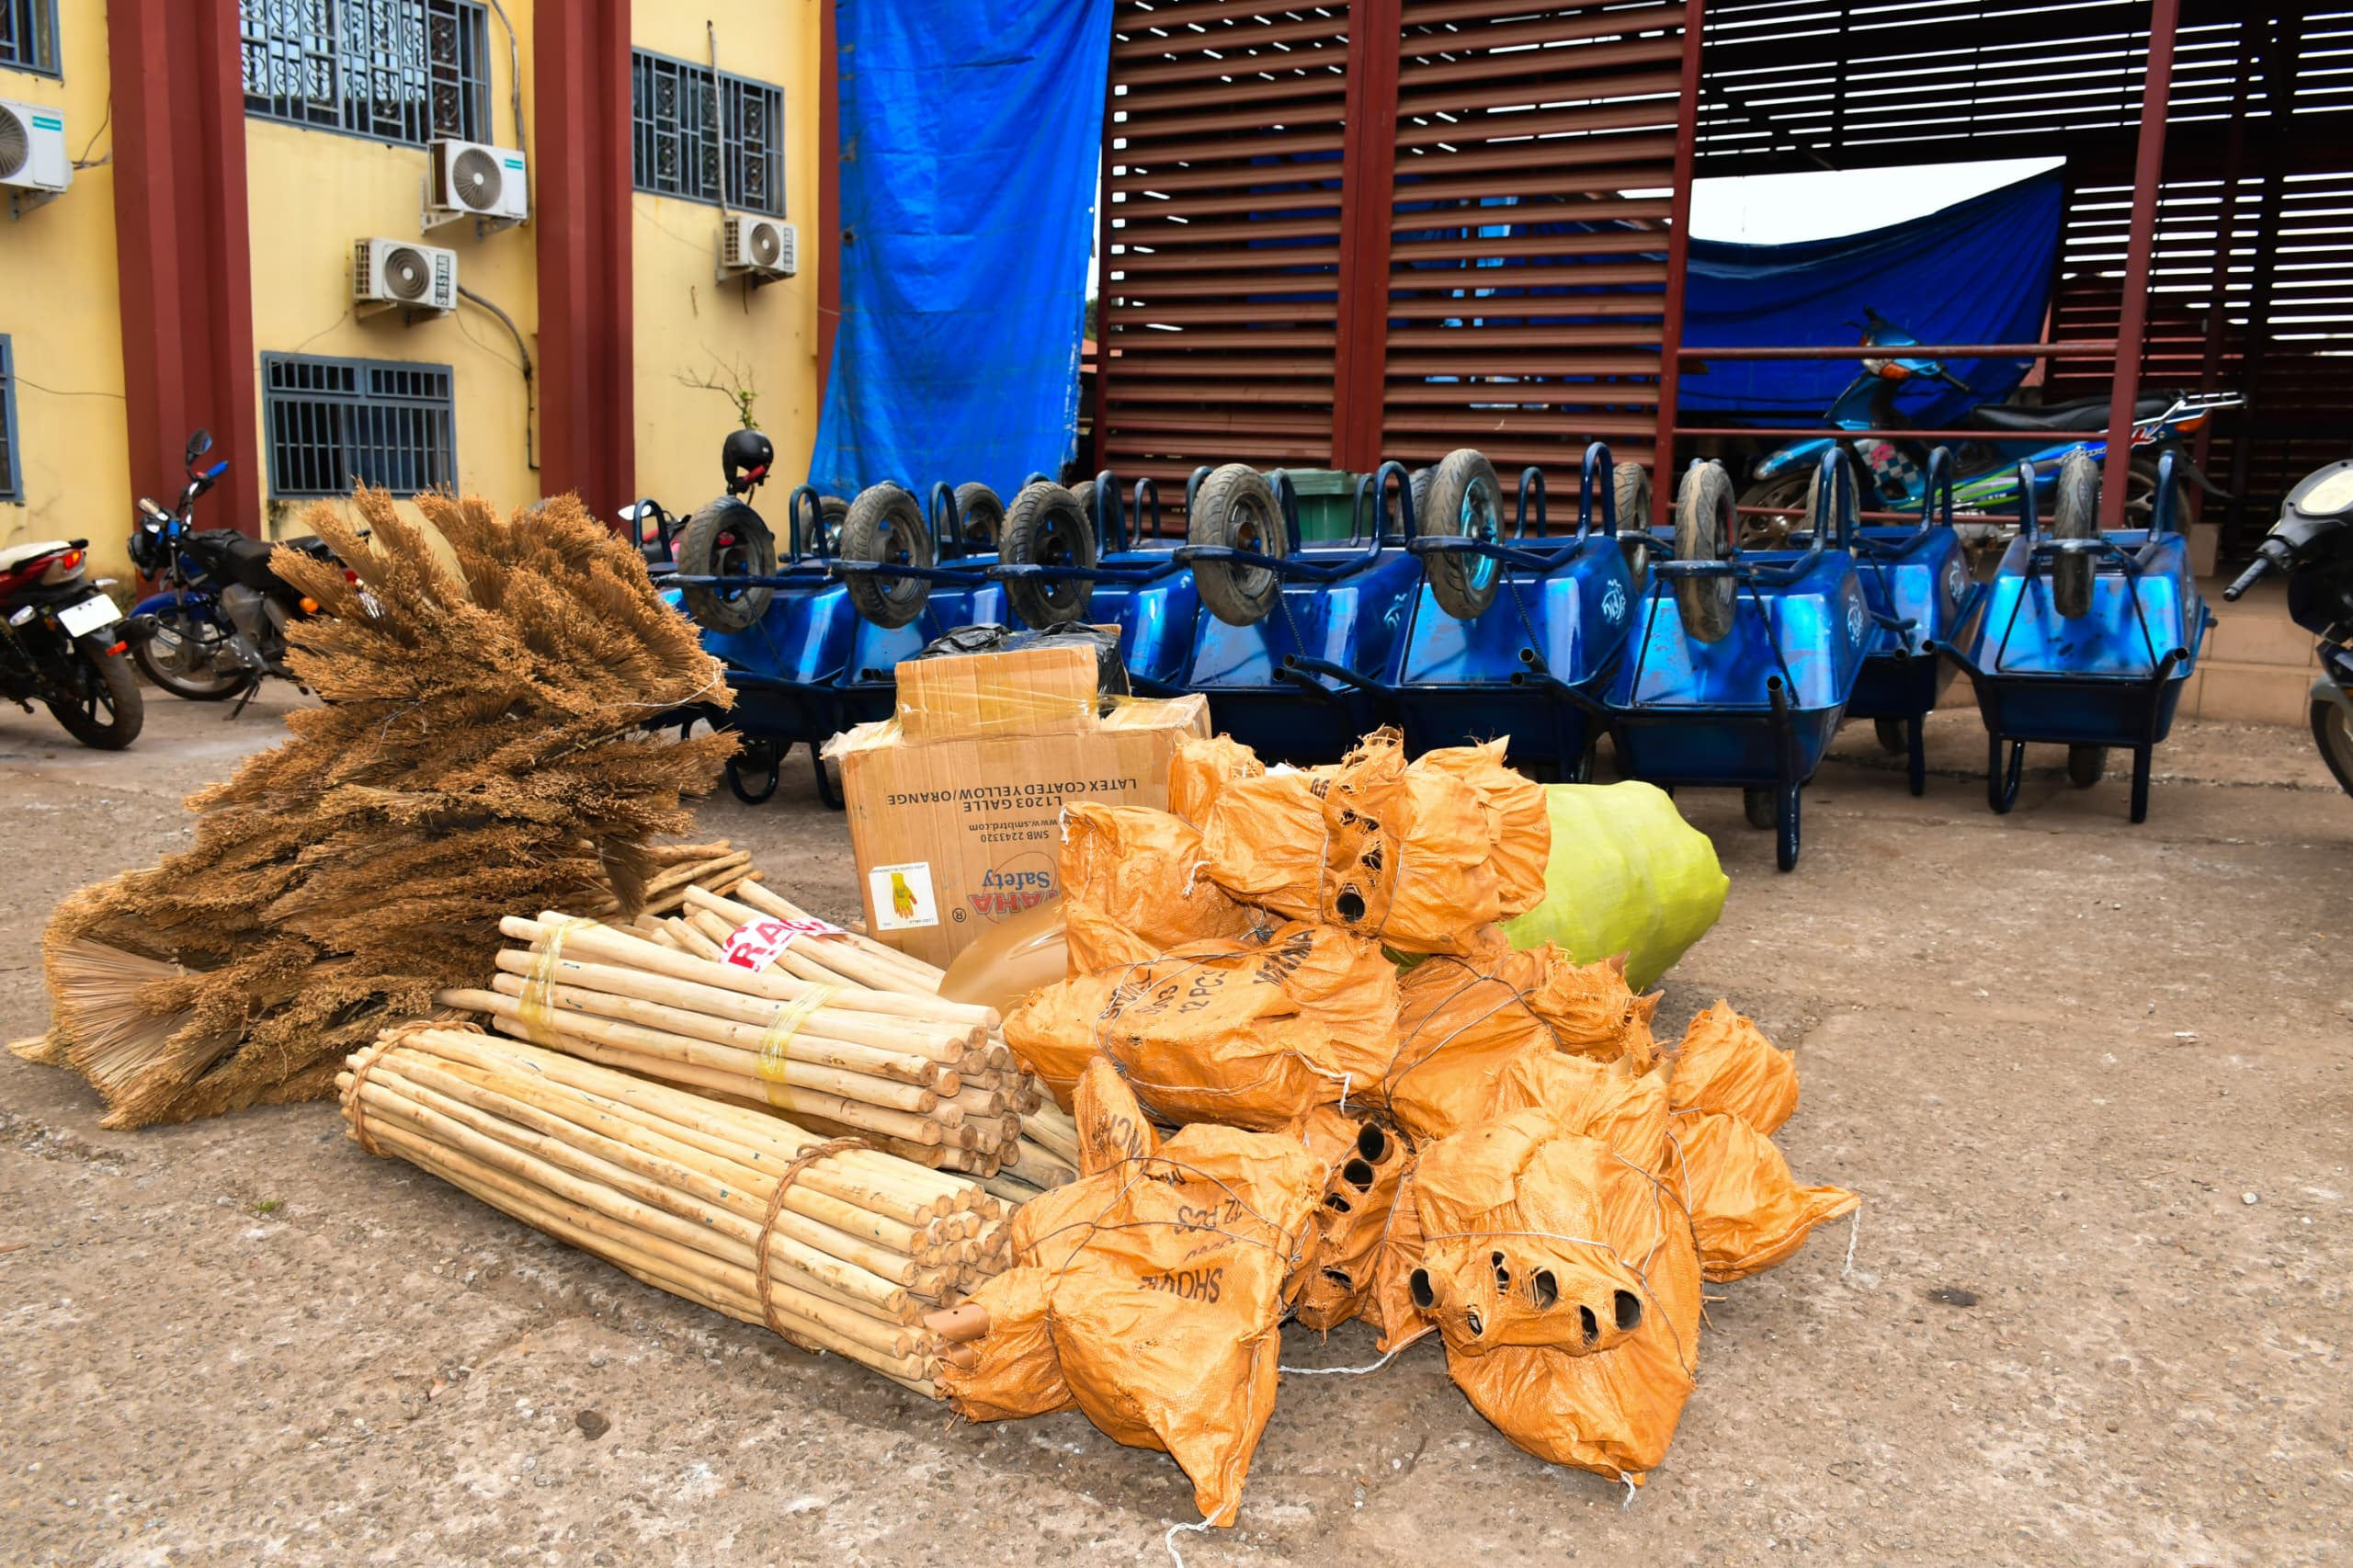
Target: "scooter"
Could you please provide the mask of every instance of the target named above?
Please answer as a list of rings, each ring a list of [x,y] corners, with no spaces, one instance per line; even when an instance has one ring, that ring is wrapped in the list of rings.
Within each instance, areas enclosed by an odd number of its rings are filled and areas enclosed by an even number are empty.
[[[2280,573],[2287,577],[2287,607],[2292,621],[2321,638],[2317,653],[2323,674],[2310,688],[2310,723],[2315,744],[2341,787],[2353,795],[2353,459],[2331,464],[2307,476],[2284,499],[2280,517],[2259,546],[2256,561],[2224,591],[2224,599],[2234,602],[2263,575]]]
[[[183,458],[188,483],[172,511],[142,496],[129,549],[134,566],[158,583],[159,591],[133,607],[133,658],[147,679],[174,695],[195,702],[252,697],[268,676],[301,683],[285,664],[287,625],[315,613],[318,606],[270,569],[274,545],[229,528],[193,528],[192,505],[217,483],[229,466],[225,459],[199,472],[194,466],[212,447],[208,430],[191,435]],[[335,560],[329,546],[313,536],[284,541],[287,546],[324,561]]]
[[[105,588],[86,576],[86,540],[38,541],[0,549],[0,695],[30,711],[34,699],[43,703],[61,725],[83,744],[100,750],[122,750],[139,734],[143,723],[143,703],[125,653],[122,616]]]
[[[1963,423],[1986,435],[1956,449],[1951,501],[1957,513],[2016,513],[2020,462],[2030,462],[2039,478],[2038,499],[2048,512],[2062,456],[2080,446],[2104,459],[2105,441],[2083,441],[2083,434],[2106,429],[2109,400],[2100,397],[2040,406],[1984,402],[1968,411]],[[2135,399],[2126,510],[2131,527],[2145,528],[2154,502],[2157,453],[2169,446],[2177,450],[2176,478],[2217,497],[2227,494],[2191,464],[2178,444],[2218,411],[2245,404],[2237,393],[2193,394],[2154,390]],[[1861,370],[1832,404],[1824,422],[1836,430],[1901,429],[1913,422],[1897,408],[1899,394],[1915,381],[1938,381],[1975,397],[1974,390],[1937,358],[1865,353]],[[1928,455],[1932,442],[1871,437],[1848,439],[1867,496],[1877,494],[1877,511],[1920,513],[1927,504]],[[1802,510],[1819,453],[1840,440],[1825,435],[1787,443],[1758,460],[1741,506]],[[1900,350],[1919,345],[1919,338],[1868,308],[1861,347]],[[1797,518],[1748,516],[1744,517],[1744,544],[1771,549],[1781,541]],[[2040,437],[2051,444],[2021,450]]]

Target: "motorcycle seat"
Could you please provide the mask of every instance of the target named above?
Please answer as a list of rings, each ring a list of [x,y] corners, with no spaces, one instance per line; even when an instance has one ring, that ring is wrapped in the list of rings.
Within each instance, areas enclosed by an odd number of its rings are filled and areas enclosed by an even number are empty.
[[[269,559],[275,546],[267,541],[256,540],[231,528],[204,529],[189,536],[188,543],[200,558],[206,559],[215,573],[227,581],[264,592],[283,588],[283,584],[270,569]]]
[[[2110,403],[2106,397],[2093,397],[2036,407],[2007,404],[1984,404],[1970,410],[1965,423],[1971,427],[2029,432],[2086,432],[2105,429]],[[2136,421],[2155,418],[2173,405],[2179,394],[2172,392],[2152,392],[2137,397],[2132,413]]]
[[[0,570],[7,570],[42,556],[70,549],[71,542],[63,539],[22,543],[0,549]]]

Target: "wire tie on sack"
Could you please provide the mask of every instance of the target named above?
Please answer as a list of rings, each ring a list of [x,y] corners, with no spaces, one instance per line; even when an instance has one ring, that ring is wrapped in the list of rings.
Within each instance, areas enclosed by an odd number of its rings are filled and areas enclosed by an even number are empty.
[[[766,1087],[771,1104],[781,1108],[787,1106],[778,1094],[786,1085],[789,1062],[788,1046],[807,1019],[844,988],[833,985],[813,984],[793,1001],[782,1005],[763,1033],[755,1069]]]
[[[1407,1346],[1402,1345],[1381,1357],[1374,1362],[1365,1366],[1312,1369],[1279,1365],[1279,1372],[1294,1375],[1364,1375],[1379,1370],[1400,1354]]]
[[[518,1002],[518,1012],[529,1040],[542,1048],[554,1048],[554,1036],[558,1033],[553,989],[566,934],[599,924],[593,919],[559,915],[542,922],[544,942],[535,955]]]

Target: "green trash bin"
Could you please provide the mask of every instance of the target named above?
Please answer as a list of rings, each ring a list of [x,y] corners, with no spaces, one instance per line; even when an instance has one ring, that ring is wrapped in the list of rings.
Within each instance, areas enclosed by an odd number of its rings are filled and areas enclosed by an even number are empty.
[[[1287,473],[1297,494],[1302,541],[1305,543],[1345,541],[1350,537],[1356,475],[1344,471],[1312,469],[1268,470],[1269,483],[1276,472]]]

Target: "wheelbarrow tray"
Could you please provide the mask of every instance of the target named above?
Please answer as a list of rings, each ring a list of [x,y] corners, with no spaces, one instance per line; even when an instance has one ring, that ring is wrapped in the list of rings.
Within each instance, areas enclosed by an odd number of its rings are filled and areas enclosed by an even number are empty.
[[[698,702],[679,710],[678,718],[701,717],[716,728],[730,729],[787,747],[797,743],[819,744],[843,727],[840,696],[835,681],[850,651],[858,620],[839,584],[776,588],[759,621],[738,631],[699,627],[702,647],[725,665],[725,679],[736,700],[728,709]],[[665,596],[676,605],[679,597],[675,590]]]
[[[1873,617],[1912,623],[1909,631],[1899,631],[1882,623],[1874,625],[1861,674],[1847,705],[1847,717],[1857,719],[1906,719],[1932,711],[1959,671],[1954,666],[1924,652],[1929,643],[1964,643],[1984,612],[1985,590],[1971,579],[1958,537],[1949,526],[1931,529],[1915,547],[1893,560],[1858,560],[1858,577]],[[1864,542],[1901,543],[1912,531],[1902,528],[1859,529]]]
[[[1171,690],[1185,679],[1201,609],[1191,573],[1174,567],[1165,574],[1141,583],[1097,581],[1084,619],[1097,625],[1115,625],[1120,629],[1121,658],[1137,689]],[[1110,556],[1100,563],[1112,568],[1146,568],[1167,562],[1166,551],[1135,551]]]

